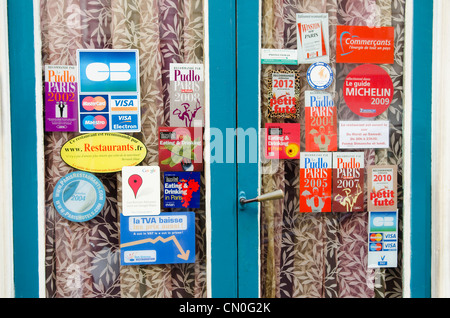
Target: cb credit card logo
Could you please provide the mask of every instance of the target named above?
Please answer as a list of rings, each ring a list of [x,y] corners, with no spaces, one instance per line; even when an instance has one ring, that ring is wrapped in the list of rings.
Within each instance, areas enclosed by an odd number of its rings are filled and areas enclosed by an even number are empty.
[[[396,232],[397,228],[397,212],[370,212],[370,231],[373,232]]]
[[[80,93],[90,92],[102,93],[111,92],[137,92],[139,89],[138,54],[137,50],[78,50],[77,53],[79,69],[79,75]]]

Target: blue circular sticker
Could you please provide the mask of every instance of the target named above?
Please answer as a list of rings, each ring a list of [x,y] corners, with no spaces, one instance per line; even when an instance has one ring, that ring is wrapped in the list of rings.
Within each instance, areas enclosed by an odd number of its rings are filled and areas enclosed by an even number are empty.
[[[104,206],[106,196],[103,184],[96,176],[90,173],[81,171],[77,171],[68,174],[58,181],[53,192],[53,202],[56,209],[61,216],[73,222],[82,222],[87,221],[97,216]]]
[[[309,67],[307,73],[307,80],[310,86],[318,90],[323,90],[329,87],[332,82],[334,77],[333,72],[330,66],[323,62],[316,62]]]

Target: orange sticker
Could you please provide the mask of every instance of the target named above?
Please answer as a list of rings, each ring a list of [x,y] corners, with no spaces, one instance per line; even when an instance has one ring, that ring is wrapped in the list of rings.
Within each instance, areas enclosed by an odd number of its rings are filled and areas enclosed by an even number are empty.
[[[356,26],[351,26],[337,25],[336,48],[337,50],[336,63],[362,63],[385,64],[394,64],[394,27],[378,27]]]

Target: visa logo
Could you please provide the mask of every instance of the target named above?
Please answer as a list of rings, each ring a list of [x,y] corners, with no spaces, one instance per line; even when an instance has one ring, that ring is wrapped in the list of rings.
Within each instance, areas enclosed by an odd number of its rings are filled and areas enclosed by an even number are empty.
[[[131,79],[130,68],[132,67],[127,63],[110,63],[109,65],[104,63],[89,63],[86,68],[86,76],[89,80],[97,82],[105,81],[109,79],[111,81],[127,81]]]
[[[384,240],[387,241],[396,241],[397,239],[397,233],[387,233],[385,234],[384,235]]]
[[[386,251],[393,251],[397,249],[397,243],[393,242],[389,243],[384,243],[384,245],[383,249]]]
[[[114,100],[115,106],[122,107],[134,106],[134,101],[132,100]]]
[[[118,117],[120,121],[130,121],[132,120],[131,116],[129,116],[119,115]]]

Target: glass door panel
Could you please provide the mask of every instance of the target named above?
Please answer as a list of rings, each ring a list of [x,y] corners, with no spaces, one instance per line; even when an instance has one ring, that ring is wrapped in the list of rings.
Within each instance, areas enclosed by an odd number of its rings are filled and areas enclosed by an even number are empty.
[[[141,132],[129,134],[143,143],[148,150],[141,166],[158,166],[158,127],[170,126],[170,64],[175,63],[205,64],[204,18],[204,0],[150,1],[87,0],[75,1],[54,1],[40,0],[40,9],[42,45],[42,65],[76,65],[76,49],[137,49],[139,53],[140,78]],[[59,179],[75,170],[61,159],[60,152],[64,143],[81,134],[77,132],[45,131],[45,249],[46,297],[155,297],[168,298],[207,297],[206,274],[206,226],[205,195],[207,186],[203,170],[200,181],[200,208],[188,209],[195,212],[195,253],[195,263],[121,266],[120,259],[120,215],[122,211],[122,187],[121,173],[100,173],[96,174],[104,186],[106,195],[106,204],[98,216],[86,222],[72,222],[64,218],[57,212],[53,203],[53,191]],[[163,196],[161,191],[161,212],[174,212],[187,210],[178,208],[163,208]],[[163,173],[161,173],[161,189],[163,189]]]
[[[402,297],[402,277],[403,177],[404,60],[405,42],[405,20],[406,2],[399,0],[335,1],[301,1],[261,0],[261,49],[298,50],[298,27],[296,17],[297,13],[327,13],[328,46],[325,51],[329,56],[329,65],[335,78],[329,87],[313,87],[307,82],[308,71],[313,62],[306,62],[296,65],[262,64],[260,78],[260,129],[267,134],[271,133],[265,129],[267,123],[281,124],[294,123],[300,124],[300,152],[295,159],[268,160],[264,142],[261,148],[261,171],[272,171],[260,175],[262,194],[281,188],[285,195],[284,200],[265,202],[261,204],[260,246],[260,291],[262,297],[333,297]],[[345,98],[344,84],[349,73],[364,62],[337,63],[340,39],[337,33],[337,26],[393,27],[394,44],[393,63],[376,63],[378,67],[388,74],[393,84],[392,101],[387,109],[379,114],[365,118],[351,110]],[[300,188],[306,178],[301,173],[300,153],[329,153],[333,156],[338,152],[350,153],[362,152],[365,169],[364,189],[364,200],[361,212],[329,212],[308,213],[303,204]],[[367,174],[369,165],[393,165],[397,166],[398,222],[398,266],[391,268],[368,268],[368,252],[369,214],[367,206],[368,185]],[[337,113],[335,127],[344,122],[375,121],[389,121],[388,148],[359,148],[349,149],[345,147],[327,148],[325,136],[316,137],[315,141],[323,146],[314,149],[308,145],[312,130],[304,128],[311,123],[305,105],[309,97],[319,91],[327,93],[334,103]],[[290,91],[290,96],[298,99],[298,118],[294,110],[293,116],[274,115],[275,107],[270,102],[275,96],[275,81],[282,83],[286,79],[295,79],[298,86]],[[294,77],[282,77],[292,73]],[[314,22],[325,21],[315,18]],[[303,38],[307,46],[308,40]]]

